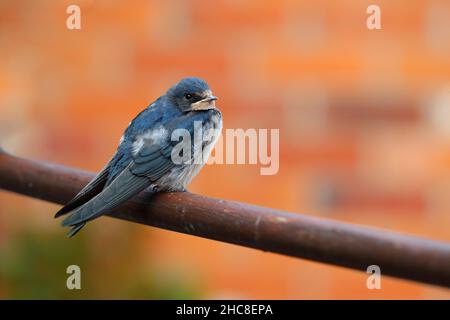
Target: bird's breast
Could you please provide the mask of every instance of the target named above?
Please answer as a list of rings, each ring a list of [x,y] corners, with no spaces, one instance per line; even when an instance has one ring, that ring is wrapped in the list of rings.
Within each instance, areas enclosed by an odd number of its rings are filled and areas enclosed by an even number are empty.
[[[205,164],[209,157],[214,146],[217,142],[220,137],[221,132],[222,128],[222,117],[220,111],[216,109],[212,109],[207,112],[209,112],[207,120],[204,122],[203,127],[202,159]]]
[[[182,191],[186,189],[186,187],[199,172],[208,160],[214,146],[220,137],[222,126],[222,119],[220,111],[215,109],[207,110],[207,116],[202,121],[202,125],[196,129],[201,131],[202,138],[200,143],[194,139],[191,139],[192,157],[189,163],[181,164],[176,166],[167,174],[161,178],[158,182],[160,189],[168,191]]]

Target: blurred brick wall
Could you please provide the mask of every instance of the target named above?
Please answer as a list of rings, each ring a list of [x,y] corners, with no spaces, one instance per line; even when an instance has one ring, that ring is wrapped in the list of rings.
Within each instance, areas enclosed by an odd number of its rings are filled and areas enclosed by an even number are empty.
[[[222,198],[238,200],[276,208],[398,230],[443,240],[450,240],[450,125],[450,3],[446,1],[376,1],[382,9],[382,30],[369,31],[366,27],[366,7],[375,1],[230,1],[76,1],[82,11],[82,30],[68,30],[65,26],[67,1],[0,1],[0,142],[6,149],[21,155],[98,171],[115,150],[119,138],[130,119],[181,77],[191,74],[206,79],[218,97],[226,128],[281,128],[280,171],[276,176],[261,176],[256,165],[208,165],[191,186],[191,191]],[[364,274],[162,231],[139,227],[143,253],[157,257],[161,265],[179,265],[198,276],[206,297],[284,298],[450,298],[449,291],[387,278],[380,292],[366,290]],[[19,226],[24,217],[7,215],[12,205],[25,208],[37,228],[58,228],[49,212],[57,207],[6,193],[0,193],[0,232],[5,242],[13,226]],[[120,238],[120,222],[103,219],[87,229],[94,231],[112,227]]]

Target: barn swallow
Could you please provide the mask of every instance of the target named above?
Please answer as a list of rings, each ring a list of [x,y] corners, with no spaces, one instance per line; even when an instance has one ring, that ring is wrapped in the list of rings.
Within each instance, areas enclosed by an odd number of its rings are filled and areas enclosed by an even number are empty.
[[[206,82],[198,78],[190,77],[181,80],[134,118],[129,124],[120,140],[116,153],[101,171],[71,200],[55,214],[55,218],[70,213],[62,222],[62,226],[72,228],[66,235],[72,237],[89,222],[121,204],[140,192],[147,188],[153,192],[160,192],[185,191],[188,184],[198,173],[205,163],[214,145],[217,141],[222,127],[222,116],[215,104],[216,98]],[[172,133],[179,129],[189,132],[191,137],[195,135],[198,130],[214,132],[209,138],[201,142],[202,152],[194,152],[195,147],[190,148],[192,152],[186,152],[188,162],[173,161],[173,152],[179,140],[172,138]]]

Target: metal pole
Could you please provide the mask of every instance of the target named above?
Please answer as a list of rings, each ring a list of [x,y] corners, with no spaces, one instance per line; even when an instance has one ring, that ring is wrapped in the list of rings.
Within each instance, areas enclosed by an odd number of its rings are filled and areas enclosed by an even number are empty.
[[[153,195],[147,192],[143,192],[111,212],[112,217],[147,225],[271,252],[365,271],[369,265],[378,265],[381,269],[382,274],[441,286],[450,287],[450,244],[352,224],[271,209],[237,202],[211,198],[189,193],[170,193]],[[63,204],[69,200],[93,177],[91,173],[48,163],[20,158],[8,154],[0,150],[0,188],[40,199]]]

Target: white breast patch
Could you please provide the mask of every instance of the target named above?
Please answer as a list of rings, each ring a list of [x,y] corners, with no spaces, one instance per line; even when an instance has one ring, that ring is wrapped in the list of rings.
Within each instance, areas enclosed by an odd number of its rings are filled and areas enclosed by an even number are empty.
[[[150,129],[138,136],[132,145],[132,153],[135,157],[137,154],[142,148],[145,144],[155,144],[155,143],[159,144],[165,140],[167,138],[168,134],[167,130],[162,126],[159,127],[154,129]]]

